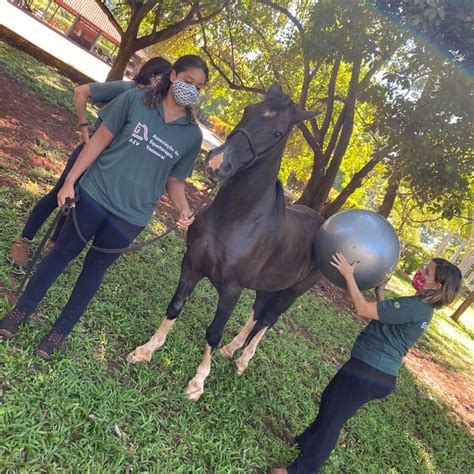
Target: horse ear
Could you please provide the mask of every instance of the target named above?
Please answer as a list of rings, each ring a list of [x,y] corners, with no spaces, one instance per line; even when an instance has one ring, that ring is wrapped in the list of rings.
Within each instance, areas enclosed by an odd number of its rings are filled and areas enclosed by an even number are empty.
[[[292,120],[293,123],[296,124],[302,121],[311,119],[315,117],[321,113],[320,111],[315,111],[297,110]]]
[[[266,98],[272,97],[277,95],[281,95],[282,94],[282,90],[279,84],[275,82],[268,90],[266,94]]]

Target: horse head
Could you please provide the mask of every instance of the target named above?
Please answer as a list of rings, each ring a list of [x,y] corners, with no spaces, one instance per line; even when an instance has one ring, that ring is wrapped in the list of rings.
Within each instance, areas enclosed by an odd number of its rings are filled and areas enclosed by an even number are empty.
[[[245,107],[243,116],[237,125],[228,136],[224,144],[212,150],[206,158],[206,167],[208,173],[222,183],[226,181],[238,172],[251,167],[268,157],[271,151],[276,150],[279,144],[282,150],[294,125],[302,121],[315,117],[320,112],[300,110],[288,95],[282,93],[280,86],[276,82],[267,92],[263,101]]]

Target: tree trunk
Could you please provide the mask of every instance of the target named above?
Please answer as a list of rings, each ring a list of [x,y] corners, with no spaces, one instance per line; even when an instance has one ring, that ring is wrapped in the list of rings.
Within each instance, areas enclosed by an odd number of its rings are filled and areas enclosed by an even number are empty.
[[[127,66],[131,58],[136,51],[134,50],[133,43],[128,45],[122,44],[119,49],[117,56],[107,76],[106,81],[122,80]]]
[[[338,120],[339,126],[335,126],[327,147],[324,153],[326,166],[324,172],[324,176],[317,190],[313,201],[311,207],[318,212],[321,212],[326,203],[331,189],[333,185],[342,161],[350,141],[353,131],[355,107],[361,64],[361,58],[357,58],[353,61],[351,76],[347,96],[344,107],[340,114]]]
[[[353,130],[354,114],[355,100],[354,103],[347,106],[347,111],[344,118],[344,124],[341,130],[341,134],[329,165],[326,170],[324,177],[318,189],[313,203],[312,204],[312,208],[318,212],[322,212],[323,209],[327,202],[330,192],[335,180],[343,158],[347,149]]]
[[[118,50],[117,56],[107,77],[106,81],[122,80],[127,66],[133,54],[139,50],[137,43],[138,30],[144,14],[145,10],[143,9],[133,10],[126,30],[125,31],[122,36],[120,46]]]
[[[321,161],[322,161],[315,151],[314,155],[312,171],[310,178],[307,183],[300,198],[296,202],[296,204],[300,204],[314,209],[314,204],[317,193],[322,181],[324,177],[324,166]]]
[[[353,176],[350,181],[346,186],[339,194],[336,199],[323,208],[322,215],[327,218],[339,211],[348,199],[362,184],[363,179],[370,173],[381,160],[384,154],[379,153],[367,163],[357,172]]]
[[[469,295],[454,313],[452,314],[451,319],[456,322],[457,322],[462,314],[468,309],[470,305],[474,303],[474,293],[472,290]]]
[[[383,217],[387,219],[390,213],[393,208],[397,193],[400,183],[399,177],[392,173],[389,178],[383,201],[378,211],[378,213]]]

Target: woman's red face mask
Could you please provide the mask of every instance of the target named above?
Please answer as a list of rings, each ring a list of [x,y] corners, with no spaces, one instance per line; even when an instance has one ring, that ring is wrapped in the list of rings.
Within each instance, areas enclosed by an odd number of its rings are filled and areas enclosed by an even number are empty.
[[[421,271],[417,271],[413,277],[412,281],[412,285],[414,289],[418,292],[422,291],[426,282],[426,279]]]

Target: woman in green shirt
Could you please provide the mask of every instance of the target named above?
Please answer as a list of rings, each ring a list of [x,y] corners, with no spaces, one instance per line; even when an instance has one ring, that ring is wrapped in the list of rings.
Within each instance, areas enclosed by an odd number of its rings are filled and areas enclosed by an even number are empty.
[[[130,245],[151,218],[157,203],[165,189],[179,213],[178,227],[186,228],[194,221],[185,195],[184,180],[191,175],[202,141],[202,134],[192,114],[192,106],[208,79],[208,67],[199,56],[188,55],[180,58],[152,91],[133,89],[121,94],[107,113],[100,112],[102,123],[81,152],[57,195],[59,207],[77,194],[79,198],[75,212],[82,235],[97,248],[119,249]],[[44,258],[12,311],[0,321],[0,335],[7,338],[16,335],[20,324],[26,321],[54,282],[72,260],[79,255],[85,245],[76,232],[72,217],[69,216],[52,251]],[[98,289],[107,269],[120,255],[90,249],[85,257],[83,269],[68,301],[51,332],[40,344],[37,355],[49,359],[78,321]]]
[[[156,57],[146,61],[132,81],[118,81],[91,83],[78,86],[74,88],[74,100],[81,138],[81,142],[74,150],[68,159],[64,170],[53,188],[36,203],[29,216],[20,236],[12,245],[10,251],[10,258],[13,263],[21,267],[27,267],[30,254],[30,248],[35,235],[57,206],[57,194],[64,184],[65,179],[83,148],[84,144],[88,142],[90,133],[86,110],[89,99],[95,104],[107,104],[102,114],[112,106],[111,102],[122,93],[134,88],[155,87],[164,73],[169,72],[172,66],[170,62],[161,57]],[[61,218],[49,242],[48,247],[56,242],[65,220]],[[101,119],[98,119],[94,128],[100,125]]]
[[[368,302],[359,289],[354,278],[354,272],[357,262],[351,264],[339,253],[333,257],[332,265],[344,276],[349,294],[358,315],[372,320],[358,337],[352,349],[351,358],[337,373],[322,394],[319,412],[313,423],[294,439],[300,450],[300,455],[287,468],[275,468],[269,471],[273,474],[312,474],[319,470],[335,446],[342,428],[347,420],[352,417],[360,407],[372,400],[386,397],[394,390],[399,369],[402,363],[403,358],[424,332],[432,318],[433,310],[449,304],[454,300],[460,288],[462,277],[458,268],[443,258],[433,258],[423,270],[416,273],[412,283],[416,291],[414,296],[375,302]]]

